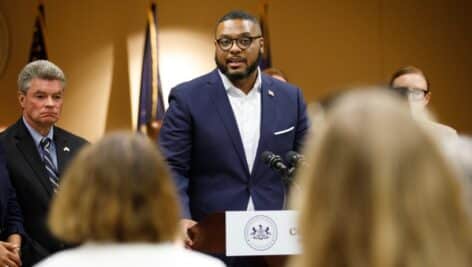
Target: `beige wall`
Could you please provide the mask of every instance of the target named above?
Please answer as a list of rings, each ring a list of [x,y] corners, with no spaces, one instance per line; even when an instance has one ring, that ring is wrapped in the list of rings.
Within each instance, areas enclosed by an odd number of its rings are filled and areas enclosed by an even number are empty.
[[[433,92],[432,106],[441,120],[463,132],[472,133],[472,122],[467,118],[472,91],[468,88],[472,80],[468,73],[472,68],[472,53],[468,52],[472,42],[472,18],[468,16],[472,3],[465,0],[417,0],[408,2],[380,0],[353,1],[303,0],[295,1],[273,0],[270,4],[269,23],[273,64],[286,72],[291,81],[303,89],[307,100],[314,101],[335,89],[353,85],[385,83],[393,70],[402,65],[413,64],[425,70],[430,77]],[[50,59],[63,68],[69,80],[63,114],[60,125],[93,141],[97,139],[107,131],[120,128],[131,129],[136,117],[137,92],[139,85],[144,35],[146,7],[150,1],[139,0],[85,0],[77,1],[45,0]],[[165,91],[176,84],[213,69],[213,29],[216,19],[230,9],[239,8],[257,13],[257,0],[207,0],[201,1],[159,0],[159,10],[161,79]],[[6,18],[10,29],[10,56],[6,71],[0,78],[0,125],[9,125],[20,115],[16,98],[16,75],[27,61],[37,0],[0,0],[0,9]]]

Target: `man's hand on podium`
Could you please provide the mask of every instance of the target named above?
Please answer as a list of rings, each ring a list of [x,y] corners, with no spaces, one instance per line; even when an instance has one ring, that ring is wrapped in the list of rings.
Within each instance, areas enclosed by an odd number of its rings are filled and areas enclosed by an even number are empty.
[[[185,248],[190,248],[193,246],[193,242],[189,236],[188,231],[191,227],[197,224],[197,222],[190,219],[181,219],[180,221],[180,225],[183,232],[183,235]]]

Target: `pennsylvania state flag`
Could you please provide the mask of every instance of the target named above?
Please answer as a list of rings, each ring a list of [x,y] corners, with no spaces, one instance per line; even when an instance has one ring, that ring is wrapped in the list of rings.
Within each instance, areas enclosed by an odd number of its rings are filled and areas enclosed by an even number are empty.
[[[260,4],[260,13],[259,22],[261,27],[262,33],[262,35],[264,39],[264,52],[260,60],[259,65],[260,69],[262,70],[273,67],[272,66],[271,58],[270,41],[269,37],[268,18],[268,5],[267,1],[263,0]]]
[[[138,116],[137,130],[148,135],[150,138],[156,138],[165,112],[163,102],[162,92],[160,84],[158,57],[158,35],[157,12],[157,8],[155,3],[152,3],[148,11],[145,42],[143,57],[142,73],[140,90]]]
[[[46,43],[46,34],[45,15],[44,6],[40,3],[38,7],[38,14],[36,17],[34,26],[33,39],[30,51],[29,62],[40,59],[48,59]]]

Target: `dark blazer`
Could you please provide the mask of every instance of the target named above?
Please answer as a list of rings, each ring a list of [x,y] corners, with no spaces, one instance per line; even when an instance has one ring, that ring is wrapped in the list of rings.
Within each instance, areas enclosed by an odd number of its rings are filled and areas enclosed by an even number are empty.
[[[23,251],[22,260],[25,265],[33,264],[50,254],[64,248],[64,244],[53,237],[46,226],[47,216],[51,199],[53,195],[53,188],[48,178],[44,164],[36,147],[33,139],[21,118],[17,122],[0,134],[0,140],[4,147],[7,159],[7,166],[13,186],[16,190],[18,201],[23,212],[24,224],[27,235],[29,236],[28,245]],[[72,158],[87,141],[58,127],[54,127],[54,140],[56,148],[59,174],[63,173],[65,167]]]
[[[17,201],[16,197],[16,193],[14,189],[11,184],[9,175],[6,166],[6,160],[3,148],[0,144],[0,240],[5,240],[12,234],[17,233],[23,235],[25,234],[23,226],[23,220],[20,207]]]
[[[262,74],[261,104],[261,122],[260,139],[252,173],[250,174],[237,124],[223,84],[217,70],[173,88],[169,97],[169,106],[160,131],[159,141],[162,152],[169,164],[181,199],[184,217],[199,221],[210,213],[229,210],[246,210],[251,195],[256,210],[275,210],[283,208],[284,196],[284,187],[280,177],[261,161],[261,152],[270,151],[283,156],[289,151],[299,149],[308,128],[306,108],[300,89]]]

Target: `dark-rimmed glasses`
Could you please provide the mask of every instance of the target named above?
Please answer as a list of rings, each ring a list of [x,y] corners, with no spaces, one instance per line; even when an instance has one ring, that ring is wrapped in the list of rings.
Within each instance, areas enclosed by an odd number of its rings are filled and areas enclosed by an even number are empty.
[[[418,88],[400,87],[393,87],[393,90],[399,93],[403,96],[408,98],[409,100],[418,101],[423,100],[429,92],[429,90],[426,90]]]
[[[221,50],[225,51],[229,51],[233,46],[234,41],[236,41],[237,46],[242,50],[244,50],[250,47],[254,40],[263,37],[260,35],[256,36],[244,36],[236,38],[222,37],[218,39],[216,39],[216,41]]]

